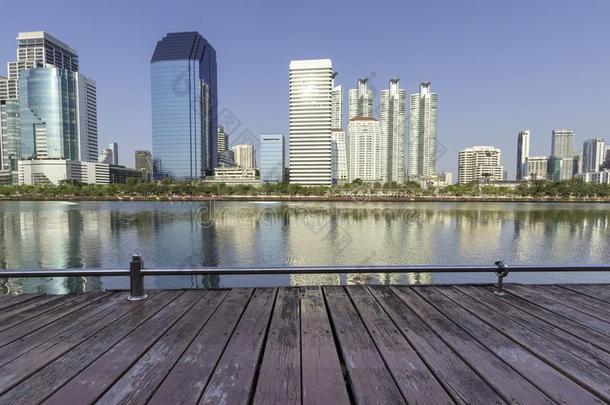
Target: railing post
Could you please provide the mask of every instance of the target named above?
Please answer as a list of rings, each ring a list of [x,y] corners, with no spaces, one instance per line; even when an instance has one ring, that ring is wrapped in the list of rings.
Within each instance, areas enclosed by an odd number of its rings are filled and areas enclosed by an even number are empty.
[[[127,300],[134,301],[138,301],[147,298],[144,288],[144,282],[143,277],[141,272],[143,265],[143,263],[141,255],[133,255],[130,264],[130,294]]]
[[[498,279],[496,291],[493,293],[499,296],[504,296],[505,294],[503,287],[503,279],[507,276],[509,272],[508,267],[504,262],[500,261],[496,261],[495,264],[498,270],[496,272]]]

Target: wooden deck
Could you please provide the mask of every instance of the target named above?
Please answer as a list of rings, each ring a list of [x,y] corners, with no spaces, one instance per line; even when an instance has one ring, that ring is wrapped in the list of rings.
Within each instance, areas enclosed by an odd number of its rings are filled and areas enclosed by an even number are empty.
[[[125,291],[61,296],[29,295],[0,297],[0,404],[50,403],[74,405],[95,402],[104,404],[127,403],[281,404],[414,403],[426,404],[457,403],[480,404],[510,403],[531,404],[556,403],[581,404],[610,403],[610,285],[508,286],[505,297],[494,296],[492,286],[391,287],[371,286],[150,291],[148,300],[128,303]]]

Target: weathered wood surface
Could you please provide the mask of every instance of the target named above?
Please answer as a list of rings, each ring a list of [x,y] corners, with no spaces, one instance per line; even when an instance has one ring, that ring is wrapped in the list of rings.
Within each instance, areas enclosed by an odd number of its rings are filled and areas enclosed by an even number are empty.
[[[506,285],[507,295],[498,298],[490,286],[439,286],[435,287],[371,286],[150,291],[148,300],[129,303],[124,292],[46,296],[38,294],[0,297],[0,404],[152,403],[157,404],[324,404],[341,405],[350,403],[411,404],[471,403],[476,404],[511,403],[533,404],[554,403],[601,404],[610,402],[610,289],[608,285],[586,285],[536,286]]]

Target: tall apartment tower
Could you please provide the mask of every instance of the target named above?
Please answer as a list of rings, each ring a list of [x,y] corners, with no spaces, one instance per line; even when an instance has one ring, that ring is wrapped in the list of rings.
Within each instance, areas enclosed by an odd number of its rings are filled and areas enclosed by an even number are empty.
[[[474,147],[464,149],[459,152],[458,161],[458,184],[466,184],[475,181],[480,182],[495,181],[499,181],[503,180],[503,176],[504,168],[501,164],[501,153],[500,149],[490,146],[472,146]]]
[[[197,32],[168,33],[157,45],[151,59],[152,137],[155,179],[167,178],[182,179],[201,179],[217,165],[217,95],[216,52],[212,45]]]
[[[289,70],[289,183],[308,185],[332,185],[332,143],[331,136],[332,114],[333,73],[331,59],[320,59],[318,60],[295,60],[290,62]]]
[[[380,122],[372,117],[364,117],[358,116],[351,119],[348,126],[349,138],[349,178],[351,182],[357,179],[367,182],[382,182],[381,136]]]
[[[433,176],[437,174],[436,153],[437,131],[437,94],[431,92],[431,82],[421,82],[419,93],[412,94],[410,100],[409,142],[408,161],[408,177],[412,180],[416,180],[421,177]]]
[[[405,179],[405,168],[404,151],[406,116],[406,91],[400,88],[398,78],[392,78],[389,83],[389,89],[381,91],[381,112],[380,116],[381,134],[381,172],[382,181],[387,182],[397,182],[402,183]]]
[[[605,159],[605,140],[601,138],[594,138],[596,139],[591,139],[584,142],[583,148],[582,173],[599,172],[604,163]]]
[[[355,117],[373,117],[373,105],[374,95],[372,90],[368,88],[368,78],[360,78],[357,83],[357,88],[349,90],[349,118],[350,120]]]
[[[521,130],[518,135],[517,156],[516,180],[522,180],[529,175],[527,168],[527,158],[529,157],[530,139],[530,130]]]

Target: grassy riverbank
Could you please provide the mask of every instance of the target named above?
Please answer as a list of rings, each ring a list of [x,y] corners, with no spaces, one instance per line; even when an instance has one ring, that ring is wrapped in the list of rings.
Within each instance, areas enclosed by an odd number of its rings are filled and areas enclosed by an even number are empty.
[[[575,180],[560,182],[524,182],[515,189],[481,184],[453,185],[443,188],[422,190],[417,183],[407,183],[365,184],[358,182],[332,187],[307,187],[291,184],[235,185],[205,183],[200,181],[174,182],[165,180],[156,183],[133,182],[126,184],[94,185],[84,185],[65,183],[56,186],[50,185],[20,186],[0,186],[0,199],[9,200],[32,200],[37,201],[52,200],[137,200],[201,201],[210,200],[247,201],[439,201],[536,201],[544,202],[567,201],[610,201],[610,185],[597,185]]]

